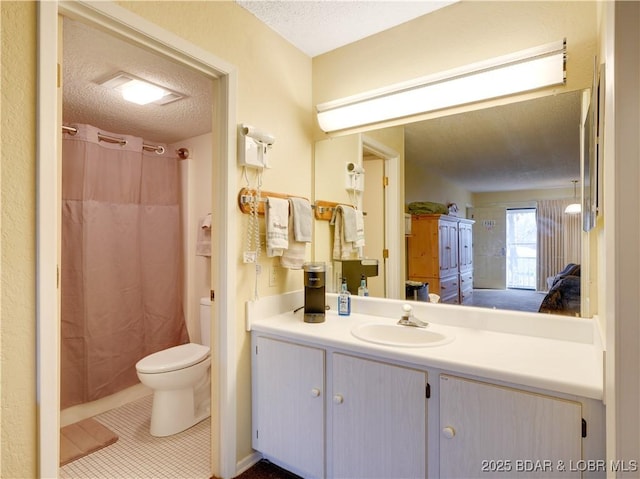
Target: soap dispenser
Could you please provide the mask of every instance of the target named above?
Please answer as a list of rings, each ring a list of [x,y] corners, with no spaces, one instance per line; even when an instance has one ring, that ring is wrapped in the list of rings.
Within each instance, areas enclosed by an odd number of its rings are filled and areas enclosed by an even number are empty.
[[[358,296],[368,296],[369,294],[367,286],[367,282],[366,277],[363,273],[361,277],[360,285],[358,289]]]
[[[338,314],[341,316],[349,316],[351,312],[351,300],[350,293],[347,288],[347,282],[346,277],[343,277],[340,292],[338,296]]]

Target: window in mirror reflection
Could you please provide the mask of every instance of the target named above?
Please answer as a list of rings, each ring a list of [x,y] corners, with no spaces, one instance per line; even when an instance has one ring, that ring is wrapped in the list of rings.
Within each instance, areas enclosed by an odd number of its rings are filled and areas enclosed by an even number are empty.
[[[524,209],[507,209],[507,288],[536,290],[537,248],[537,240],[536,211],[533,207]]]

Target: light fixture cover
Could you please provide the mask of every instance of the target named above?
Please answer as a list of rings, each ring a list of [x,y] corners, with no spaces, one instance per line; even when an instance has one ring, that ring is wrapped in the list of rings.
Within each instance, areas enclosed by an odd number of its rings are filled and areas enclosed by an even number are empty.
[[[123,99],[141,105],[152,103],[158,105],[164,105],[185,97],[176,92],[157,85],[125,72],[119,72],[97,83],[103,86],[118,91],[122,94]]]
[[[563,40],[494,59],[369,92],[317,105],[317,118],[320,126],[326,133],[408,116],[532,90],[565,82],[565,41]]]
[[[577,203],[573,203],[571,204],[570,204],[566,207],[564,212],[567,214],[578,214],[582,212],[581,204]]]

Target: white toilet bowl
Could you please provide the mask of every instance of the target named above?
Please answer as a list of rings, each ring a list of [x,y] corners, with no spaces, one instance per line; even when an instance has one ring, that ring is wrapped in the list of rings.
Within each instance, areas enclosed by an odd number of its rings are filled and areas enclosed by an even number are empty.
[[[166,436],[178,433],[198,423],[210,415],[210,370],[211,360],[209,347],[193,343],[189,343],[163,350],[152,354],[140,360],[135,366],[139,380],[154,391],[151,419],[150,433],[154,436]]]

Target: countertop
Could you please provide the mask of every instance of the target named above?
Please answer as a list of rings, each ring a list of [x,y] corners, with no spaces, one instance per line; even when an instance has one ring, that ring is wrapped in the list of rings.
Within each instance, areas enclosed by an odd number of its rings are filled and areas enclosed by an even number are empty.
[[[437,314],[442,310],[425,308],[416,317],[430,322],[428,329],[456,337],[453,341],[439,346],[423,347],[399,347],[376,344],[361,340],[351,334],[351,330],[362,323],[371,322],[395,324],[400,317],[386,317],[360,312],[353,313],[349,316],[338,316],[334,310],[327,311],[324,323],[304,323],[302,310],[264,316],[258,314],[251,320],[250,329],[255,332],[278,336],[282,338],[405,363],[425,368],[432,368],[551,391],[599,400],[603,399],[603,351],[597,340],[570,340],[537,334],[525,334],[521,332],[501,331],[499,327],[484,327],[489,323],[480,319],[475,327],[471,319],[465,326],[448,324],[446,316]],[[473,308],[477,317],[490,313]],[[455,311],[464,314],[469,307],[464,306]],[[402,301],[387,300],[398,304]],[[447,304],[444,308],[456,308]],[[448,309],[446,314],[451,315],[452,310]]]

